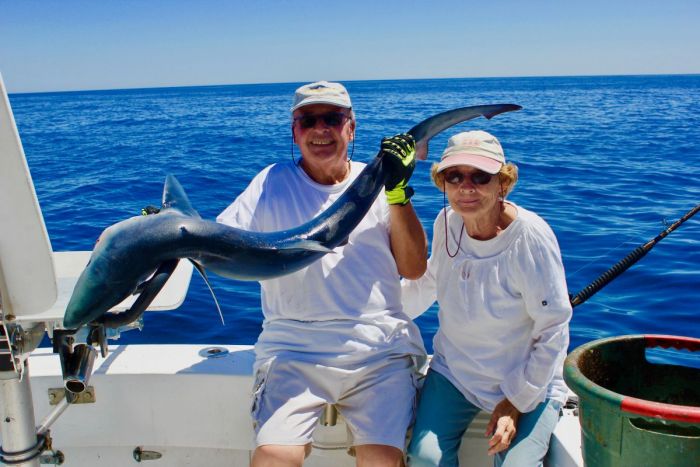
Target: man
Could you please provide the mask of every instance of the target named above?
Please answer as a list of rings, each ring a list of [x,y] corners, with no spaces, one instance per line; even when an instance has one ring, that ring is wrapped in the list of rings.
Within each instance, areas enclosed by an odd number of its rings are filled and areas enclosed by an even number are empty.
[[[400,277],[419,278],[426,270],[427,238],[409,200],[412,190],[407,185],[415,164],[415,144],[409,135],[398,135],[381,142],[390,173],[385,189],[386,196],[380,195],[346,243],[304,269],[280,278],[262,281],[263,330],[255,346],[256,354],[254,396],[252,410],[257,446],[251,463],[255,466],[301,466],[311,449],[312,433],[326,404],[335,404],[350,428],[358,466],[402,466],[406,431],[412,420],[416,393],[416,365],[422,363],[425,353],[418,329],[401,309]],[[348,146],[354,138],[356,123],[349,94],[341,84],[322,81],[301,86],[295,93],[292,111],[292,136],[301,153],[301,161],[273,164],[258,174],[247,188],[216,220],[249,231],[278,231],[301,225],[329,207],[359,174],[365,164],[348,160]]]

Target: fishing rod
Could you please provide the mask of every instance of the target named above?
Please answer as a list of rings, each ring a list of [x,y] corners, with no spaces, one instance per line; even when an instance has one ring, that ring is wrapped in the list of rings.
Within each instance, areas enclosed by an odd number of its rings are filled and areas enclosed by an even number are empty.
[[[700,203],[663,231],[653,239],[638,247],[602,274],[596,279],[578,293],[570,297],[571,307],[575,307],[583,303],[613,280],[624,272],[643,257],[660,241],[699,211],[700,211]]]

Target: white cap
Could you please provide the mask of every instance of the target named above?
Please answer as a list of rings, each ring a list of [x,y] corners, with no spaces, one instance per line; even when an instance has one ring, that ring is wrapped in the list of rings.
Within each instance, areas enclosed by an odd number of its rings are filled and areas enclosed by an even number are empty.
[[[484,131],[477,130],[459,133],[449,138],[447,146],[442,155],[437,171],[438,173],[450,167],[461,165],[469,165],[490,174],[497,174],[506,161],[502,147],[496,137]]]
[[[301,107],[314,104],[328,104],[346,108],[352,108],[352,106],[349,95],[345,87],[339,83],[323,81],[320,81],[304,85],[298,88],[295,93],[293,104],[291,108],[292,112]]]

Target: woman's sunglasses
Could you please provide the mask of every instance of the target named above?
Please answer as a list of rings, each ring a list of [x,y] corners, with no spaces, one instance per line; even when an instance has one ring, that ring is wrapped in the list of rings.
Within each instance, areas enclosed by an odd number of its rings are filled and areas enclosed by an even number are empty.
[[[485,185],[489,183],[494,175],[481,171],[477,171],[468,175],[464,174],[457,170],[453,170],[451,171],[445,171],[444,176],[444,180],[448,183],[452,185],[458,185],[462,184],[464,180],[468,177],[474,185]]]
[[[333,127],[337,127],[343,124],[346,118],[351,118],[343,112],[329,112],[324,114],[314,115],[304,115],[294,118],[294,122],[298,122],[302,129],[308,129],[314,127],[320,118],[326,126]]]

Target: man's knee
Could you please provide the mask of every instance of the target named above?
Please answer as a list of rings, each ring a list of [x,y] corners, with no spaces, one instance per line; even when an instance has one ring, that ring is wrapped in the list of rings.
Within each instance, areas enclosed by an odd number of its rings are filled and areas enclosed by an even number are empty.
[[[355,446],[356,460],[358,467],[399,467],[403,466],[403,452],[397,448],[392,446],[371,444],[369,445],[361,445]]]
[[[266,445],[258,446],[254,452],[251,465],[254,467],[285,467],[302,466],[304,460],[312,450],[310,444],[306,445],[296,445],[292,446],[280,445]]]

